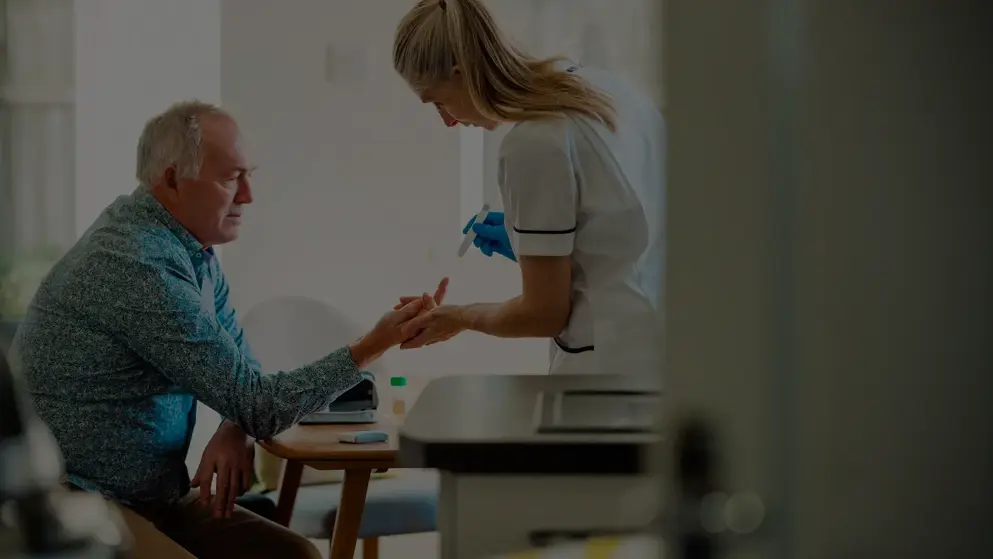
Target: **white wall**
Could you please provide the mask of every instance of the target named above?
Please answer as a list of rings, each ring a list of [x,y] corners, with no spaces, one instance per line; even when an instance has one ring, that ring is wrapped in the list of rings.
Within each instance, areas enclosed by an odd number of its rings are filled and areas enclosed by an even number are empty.
[[[226,249],[224,265],[231,282],[235,304],[244,310],[277,294],[298,294],[322,298],[369,325],[402,295],[432,290],[442,275],[451,274],[450,302],[499,301],[519,293],[520,279],[516,265],[500,258],[489,260],[473,251],[460,262],[454,255],[467,214],[462,208],[459,130],[444,128],[433,109],[423,106],[392,71],[392,36],[398,21],[412,4],[410,0],[363,2],[305,0],[277,3],[266,0],[227,0],[223,2],[222,95],[225,106],[237,114],[260,165],[255,181],[256,203],[249,212],[240,240]],[[510,32],[543,55],[579,48],[592,25],[578,24],[599,19],[611,37],[627,38],[595,53],[608,65],[636,70],[650,82],[655,75],[651,51],[636,57],[654,30],[638,23],[639,9],[658,2],[640,0],[625,9],[604,10],[591,1],[584,15],[577,13],[577,2],[502,1],[489,3]],[[455,340],[425,349],[386,355],[391,370],[412,375],[543,372],[547,369],[547,342],[499,340],[466,333]],[[493,137],[484,146],[488,158],[494,157]]]
[[[209,102],[221,102],[220,0],[77,0],[75,4],[76,135],[75,220],[77,234],[82,233],[105,207],[119,195],[131,192],[136,187],[135,170],[136,144],[145,122],[174,102],[194,98]],[[217,414],[201,405],[187,464],[195,470],[205,445],[219,422]]]
[[[422,105],[391,70],[392,31],[411,2],[400,0],[365,2],[298,1],[281,5],[265,0],[232,0],[223,3],[223,101],[240,120],[259,165],[255,181],[255,203],[248,213],[241,239],[226,249],[224,266],[231,280],[235,304],[244,310],[276,294],[300,294],[324,299],[357,319],[370,325],[402,295],[432,290],[442,275],[451,274],[450,302],[499,301],[519,293],[519,272],[513,263],[472,253],[460,262],[454,256],[461,234],[460,188],[459,132],[443,127],[434,110]],[[386,357],[393,371],[417,375],[498,372],[544,372],[547,367],[547,344],[541,341],[504,341],[467,333],[452,342],[417,351],[395,352]],[[325,52],[333,52],[330,80],[326,80]]]
[[[75,0],[76,140],[76,226],[78,234],[84,231],[105,206],[120,194],[129,193],[136,185],[134,175],[136,143],[146,120],[177,101],[194,98],[210,102],[220,102],[220,0]]]

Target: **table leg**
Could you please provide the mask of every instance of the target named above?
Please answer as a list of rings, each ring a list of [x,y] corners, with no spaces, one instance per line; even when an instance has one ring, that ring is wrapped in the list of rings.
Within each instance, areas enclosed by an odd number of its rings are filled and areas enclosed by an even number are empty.
[[[379,559],[379,537],[374,537],[372,538],[367,538],[362,541],[363,544],[362,559]]]
[[[330,559],[353,559],[363,514],[369,482],[372,474],[372,469],[347,469],[345,471],[339,506],[336,514],[330,546]]]
[[[279,496],[275,518],[276,522],[288,528],[291,518],[301,480],[304,464],[301,462],[286,459],[279,487]]]

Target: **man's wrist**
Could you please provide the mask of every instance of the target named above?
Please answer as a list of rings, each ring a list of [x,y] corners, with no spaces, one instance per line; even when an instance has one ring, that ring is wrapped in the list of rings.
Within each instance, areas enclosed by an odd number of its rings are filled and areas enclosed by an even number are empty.
[[[378,344],[368,335],[361,338],[349,346],[350,354],[358,369],[364,369],[382,354],[383,350],[379,349]]]
[[[228,419],[223,419],[218,427],[217,431],[231,431],[239,433],[243,435],[247,438],[251,438],[238,424]]]

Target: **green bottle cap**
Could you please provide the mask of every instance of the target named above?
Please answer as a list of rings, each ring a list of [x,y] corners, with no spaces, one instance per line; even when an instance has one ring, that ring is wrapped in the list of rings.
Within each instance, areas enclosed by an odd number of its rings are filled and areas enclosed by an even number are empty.
[[[394,377],[390,377],[390,385],[400,387],[407,385],[407,381],[406,377],[400,376],[396,376]]]

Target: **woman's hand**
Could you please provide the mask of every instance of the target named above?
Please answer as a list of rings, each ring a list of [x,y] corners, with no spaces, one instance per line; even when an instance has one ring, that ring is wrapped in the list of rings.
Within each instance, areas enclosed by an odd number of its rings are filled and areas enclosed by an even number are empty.
[[[400,345],[400,349],[411,349],[418,348],[448,340],[462,332],[468,328],[463,307],[451,305],[433,306],[434,299],[424,294],[424,306],[421,313],[401,326],[401,331],[408,339]]]
[[[505,224],[505,217],[503,212],[490,212],[481,224],[475,222],[476,216],[472,217],[463,229],[463,234],[467,233],[470,228],[475,232],[476,236],[473,243],[485,256],[490,257],[495,253],[503,256],[512,261],[517,262]]]

